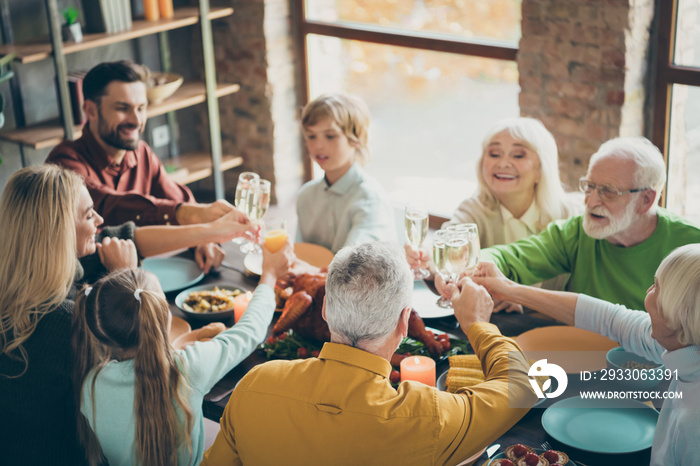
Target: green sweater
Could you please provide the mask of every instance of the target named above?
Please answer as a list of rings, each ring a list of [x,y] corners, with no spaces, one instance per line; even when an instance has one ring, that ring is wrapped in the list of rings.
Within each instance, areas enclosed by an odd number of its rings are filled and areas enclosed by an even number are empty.
[[[588,295],[614,303],[621,304],[631,309],[643,309],[646,291],[653,283],[655,273],[662,260],[675,248],[690,243],[700,243],[700,228],[681,217],[659,207],[657,227],[650,237],[640,244],[630,247],[619,247],[605,240],[595,240],[584,233],[581,216],[551,223],[540,233],[507,245],[502,245],[482,250],[481,260],[492,260],[507,277],[519,283],[529,285],[543,281],[563,273],[571,274],[566,290]]]

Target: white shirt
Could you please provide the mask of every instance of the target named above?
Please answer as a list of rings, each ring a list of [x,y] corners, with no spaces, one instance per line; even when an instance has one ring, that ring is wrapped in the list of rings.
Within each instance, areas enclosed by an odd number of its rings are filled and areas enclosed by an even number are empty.
[[[525,213],[519,218],[515,218],[510,211],[501,204],[499,206],[503,220],[504,235],[505,239],[505,244],[508,244],[531,235],[538,233],[537,223],[540,217],[540,211],[536,202],[533,201]]]
[[[297,201],[298,227],[297,241],[313,243],[326,247],[334,253],[346,246],[373,241],[396,241],[396,232],[393,209],[386,193],[376,180],[365,173],[356,162],[339,180],[329,186],[325,178],[310,181],[301,188]]]

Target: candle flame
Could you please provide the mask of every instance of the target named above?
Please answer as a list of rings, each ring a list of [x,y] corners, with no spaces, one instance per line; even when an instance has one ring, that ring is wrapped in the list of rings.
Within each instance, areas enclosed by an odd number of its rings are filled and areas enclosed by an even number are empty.
[[[420,363],[420,359],[416,356],[415,358],[414,356],[414,363],[417,365],[421,364]]]

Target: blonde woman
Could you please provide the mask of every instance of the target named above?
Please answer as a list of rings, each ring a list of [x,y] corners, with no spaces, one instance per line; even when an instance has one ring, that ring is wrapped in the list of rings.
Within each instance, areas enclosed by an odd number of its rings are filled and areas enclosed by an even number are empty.
[[[147,256],[211,241],[223,241],[252,231],[246,216],[235,211],[207,224],[168,227],[160,226],[136,228],[131,224],[96,232],[102,220],[94,211],[92,201],[80,175],[59,167],[46,165],[25,168],[12,175],[4,189],[0,203],[0,224],[4,225],[0,245],[0,394],[0,455],[6,464],[80,464],[82,456],[76,434],[76,408],[71,380],[70,325],[77,282],[93,281],[109,271],[137,265],[137,253]]]
[[[156,276],[140,269],[126,269],[111,273],[80,293],[77,301],[73,328],[76,371],[76,388],[82,414],[80,433],[90,464],[101,464],[104,458],[111,465],[139,464],[152,466],[197,465],[202,461],[205,439],[202,406],[204,395],[227,373],[250,354],[264,338],[275,308],[274,286],[278,276],[286,273],[293,255],[291,246],[288,242],[280,252],[273,254],[263,251],[263,270],[260,282],[244,315],[233,327],[222,332],[209,341],[197,343],[182,350],[173,350],[168,339],[171,321],[169,307]]]
[[[305,106],[301,115],[304,140],[310,157],[325,173],[324,178],[307,182],[300,190],[297,201],[298,229],[297,240],[321,245],[335,252],[346,246],[369,241],[396,240],[393,209],[386,193],[376,180],[365,173],[362,167],[369,160],[368,133],[370,116],[366,104],[358,98],[340,93],[322,95]]]
[[[653,285],[648,288],[644,304],[647,312],[640,312],[582,294],[550,291],[517,284],[504,277],[493,262],[483,262],[473,281],[483,286],[497,299],[520,303],[570,325],[598,333],[617,342],[627,350],[664,365],[673,374],[667,393],[682,393],[681,397],[665,399],[660,412],[652,447],[650,464],[655,466],[688,464],[699,465],[700,461],[697,451],[697,441],[700,436],[700,417],[697,412],[700,399],[700,244],[690,244],[674,249],[662,262],[656,272]]]
[[[483,139],[481,156],[477,164],[478,191],[459,205],[448,224],[474,223],[478,226],[481,248],[513,242],[541,231],[553,220],[565,219],[583,212],[585,206],[579,193],[566,193],[559,178],[558,153],[555,139],[538,119],[520,117],[501,120],[491,127]],[[407,244],[406,248],[409,264],[414,268],[427,265],[428,255],[416,253]],[[566,281],[550,281],[545,285],[549,288],[562,288]]]

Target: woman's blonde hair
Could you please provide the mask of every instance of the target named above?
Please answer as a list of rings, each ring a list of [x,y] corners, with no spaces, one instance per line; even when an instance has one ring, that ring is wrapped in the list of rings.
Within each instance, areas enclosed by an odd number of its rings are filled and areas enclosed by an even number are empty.
[[[667,326],[678,333],[678,341],[684,345],[700,345],[700,244],[695,243],[680,247],[671,252],[662,262],[658,268],[656,274],[659,290],[657,305],[660,314],[665,320]]]
[[[302,110],[301,119],[302,128],[306,129],[317,124],[325,118],[329,118],[338,125],[343,133],[349,140],[355,148],[356,161],[364,166],[370,160],[370,153],[368,145],[368,133],[370,121],[370,113],[366,103],[357,97],[342,93],[329,93],[320,96],[307,104]]]
[[[487,184],[483,172],[483,164],[488,151],[488,146],[495,135],[506,130],[513,138],[522,143],[537,155],[540,163],[540,177],[535,187],[535,201],[540,211],[539,228],[543,228],[553,220],[563,218],[566,213],[566,194],[560,180],[558,161],[558,152],[556,142],[552,135],[539,120],[533,118],[520,117],[501,120],[491,127],[482,141],[482,153],[477,165],[477,172],[479,188],[479,197],[484,204],[490,208],[495,209],[501,204]]]
[[[83,182],[79,175],[51,164],[24,168],[13,174],[4,189],[0,203],[0,224],[3,230],[0,248],[0,353],[25,361],[25,370],[18,374],[0,374],[9,377],[18,377],[23,374],[30,363],[23,345],[35,330],[41,318],[65,300],[75,277],[77,264],[76,221],[80,192]]]
[[[189,385],[178,368],[177,356],[169,342],[168,329],[169,307],[158,287],[158,280],[154,275],[141,269],[122,269],[104,277],[94,284],[89,293],[81,292],[77,300],[73,323],[73,346],[75,363],[74,382],[79,407],[84,383],[92,369],[92,401],[93,424],[96,410],[94,393],[96,380],[100,371],[109,360],[133,354],[135,377],[134,406],[136,453],[137,463],[144,465],[176,465],[178,448],[184,444],[192,453],[191,436],[194,415],[185,395]],[[90,464],[100,464],[102,451],[84,416],[80,416],[79,435]],[[178,420],[176,404],[184,415],[184,423]]]

